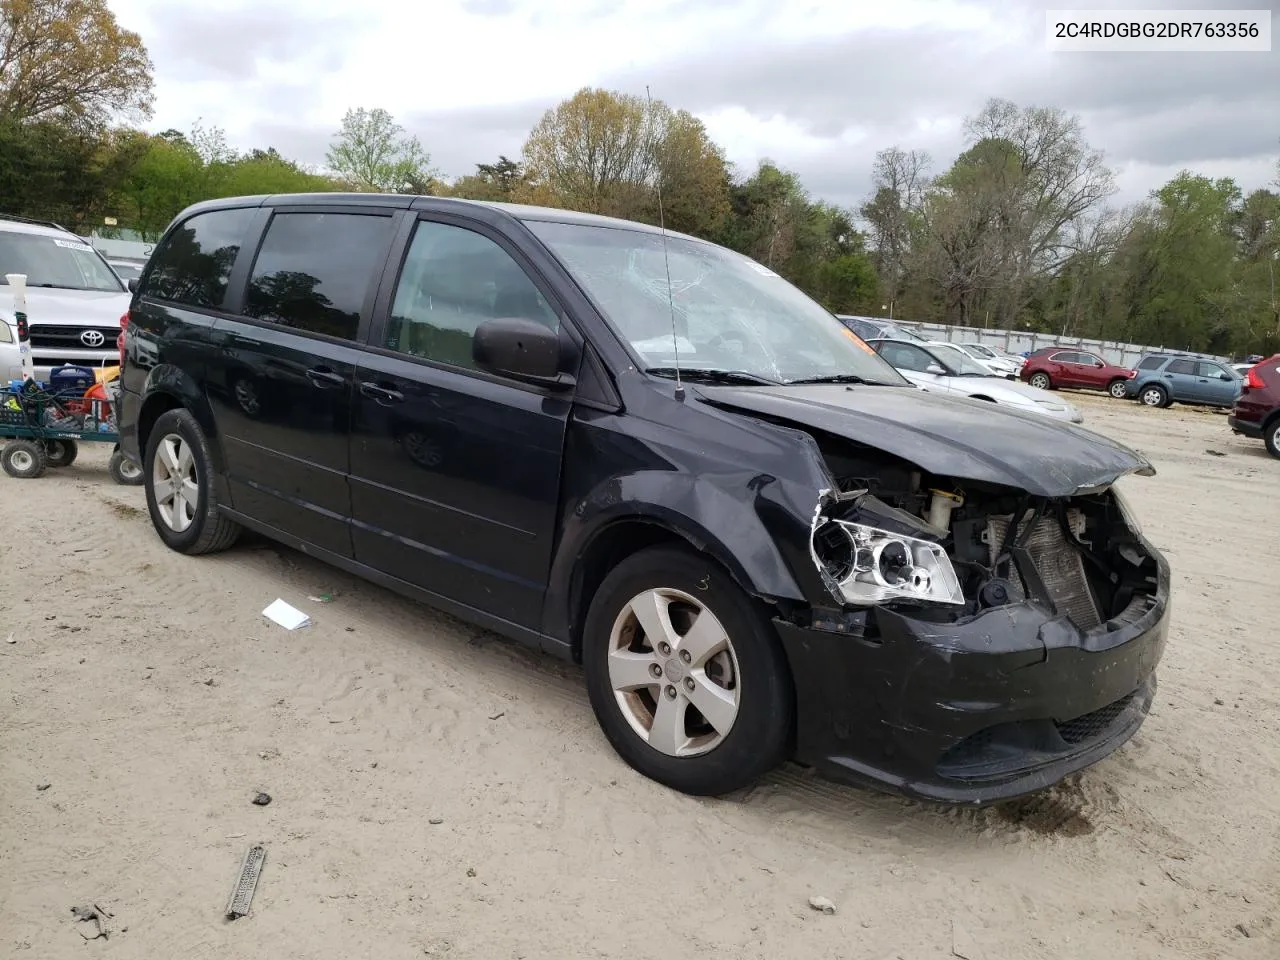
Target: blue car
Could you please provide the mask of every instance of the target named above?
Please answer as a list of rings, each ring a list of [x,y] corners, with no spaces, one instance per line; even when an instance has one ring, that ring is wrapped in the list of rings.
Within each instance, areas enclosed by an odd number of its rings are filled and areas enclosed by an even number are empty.
[[[1236,370],[1217,361],[1176,354],[1147,354],[1139,361],[1134,378],[1128,381],[1126,396],[1148,406],[1160,408],[1171,406],[1174,402],[1232,408],[1241,392],[1243,380]]]

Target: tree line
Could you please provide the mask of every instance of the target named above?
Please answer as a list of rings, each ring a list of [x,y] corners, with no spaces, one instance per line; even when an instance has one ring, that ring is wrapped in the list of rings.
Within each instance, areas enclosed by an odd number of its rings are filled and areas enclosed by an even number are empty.
[[[892,145],[875,155],[871,195],[855,208],[842,208],[810,195],[797,175],[766,159],[747,172],[733,168],[697,116],[649,97],[586,87],[546,112],[531,129],[518,156],[477,163],[474,173],[449,181],[432,168],[427,149],[382,108],[353,108],[344,117],[322,167],[307,167],[267,145],[246,151],[233,150],[216,124],[153,134],[140,129],[153,108],[152,66],[141,37],[119,27],[104,0],[0,0],[0,212],[53,220],[84,233],[108,219],[153,239],[183,207],[200,200],[233,195],[350,190],[421,194],[547,205],[639,220],[713,240],[763,262],[836,312],[1131,341],[1225,354],[1280,350],[1280,191],[1263,188],[1245,194],[1235,182],[1183,171],[1137,206],[1115,207],[1115,174],[1086,138],[1079,118],[1058,109],[993,99],[965,123],[965,150],[942,168],[922,151]]]

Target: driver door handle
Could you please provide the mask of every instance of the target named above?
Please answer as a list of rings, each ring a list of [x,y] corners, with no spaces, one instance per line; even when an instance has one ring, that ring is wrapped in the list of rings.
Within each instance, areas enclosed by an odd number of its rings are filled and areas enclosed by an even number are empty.
[[[400,392],[372,382],[365,381],[360,383],[360,391],[362,395],[379,403],[386,404],[404,401],[404,395]]]

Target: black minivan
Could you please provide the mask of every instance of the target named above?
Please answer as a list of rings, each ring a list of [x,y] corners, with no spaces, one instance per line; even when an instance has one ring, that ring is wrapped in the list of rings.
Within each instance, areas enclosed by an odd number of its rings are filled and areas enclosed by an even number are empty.
[[[245,527],[498,632],[583,664],[590,702],[610,743],[637,771],[687,793],[715,796],[745,785],[789,757],[831,776],[945,802],[986,803],[1039,789],[1110,754],[1140,727],[1151,705],[1168,627],[1170,568],[1138,528],[1114,481],[1155,471],[1140,454],[1081,428],[981,402],[943,398],[914,388],[821,306],[762,264],[708,242],[635,223],[558,210],[425,197],[324,194],[221,199],[189,207],[170,225],[135,288],[123,340],[122,445],[143,470],[150,518],[166,545],[188,555],[230,548]]]

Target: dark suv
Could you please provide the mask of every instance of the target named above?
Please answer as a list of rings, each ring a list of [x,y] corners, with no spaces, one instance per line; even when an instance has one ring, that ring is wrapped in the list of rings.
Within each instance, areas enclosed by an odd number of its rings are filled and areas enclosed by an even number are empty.
[[[1280,353],[1258,363],[1249,370],[1244,380],[1240,395],[1228,420],[1234,433],[1264,440],[1268,452],[1274,457],[1280,458]]]
[[[627,222],[557,210],[406,196],[321,194],[217,200],[186,209],[168,229],[137,283],[124,338],[122,429],[124,449],[144,467],[147,506],[157,535],[173,550],[194,555],[229,548],[245,527],[528,644],[582,663],[591,704],[611,744],[639,772],[691,794],[719,794],[745,785],[789,755],[834,776],[945,801],[986,802],[1042,788],[1110,753],[1137,730],[1149,708],[1168,628],[1169,566],[1134,523],[1113,481],[1153,468],[1135,451],[1074,426],[920,392],[815,302],[758,262],[701,240]]]

